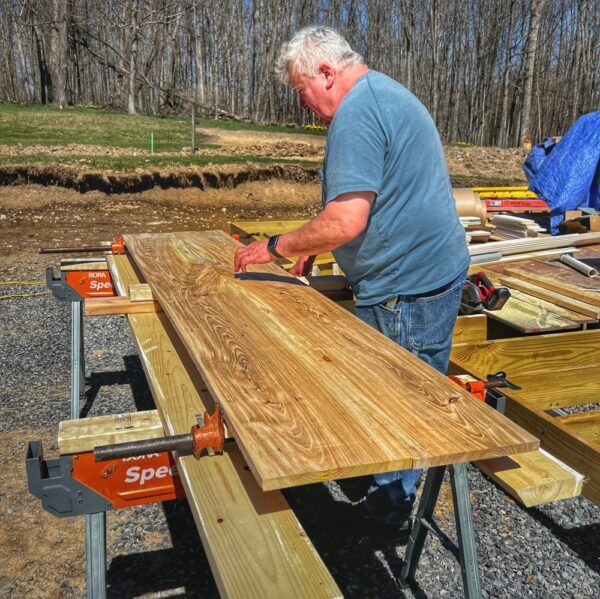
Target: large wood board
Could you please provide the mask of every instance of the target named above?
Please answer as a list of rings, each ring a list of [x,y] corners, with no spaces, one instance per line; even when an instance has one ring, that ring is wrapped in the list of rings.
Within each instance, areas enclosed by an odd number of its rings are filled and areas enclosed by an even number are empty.
[[[177,456],[177,465],[195,521],[221,597],[264,599],[295,598],[340,598],[342,594],[280,491],[262,492],[251,473],[247,471],[244,459],[235,443],[227,441],[225,454],[196,460],[191,455]],[[188,433],[195,415],[214,408],[214,401],[193,363],[165,315],[160,312],[128,315],[141,360],[166,433],[173,435]],[[120,294],[126,294],[129,287],[143,280],[127,256],[109,256],[110,270],[116,288]]]
[[[222,232],[125,235],[125,244],[203,377],[213,397],[221,404],[228,424],[263,490],[397,469],[454,463],[536,450],[539,441],[410,354],[314,290],[301,284],[274,265],[255,266],[244,277],[233,276],[233,253],[239,244]]]

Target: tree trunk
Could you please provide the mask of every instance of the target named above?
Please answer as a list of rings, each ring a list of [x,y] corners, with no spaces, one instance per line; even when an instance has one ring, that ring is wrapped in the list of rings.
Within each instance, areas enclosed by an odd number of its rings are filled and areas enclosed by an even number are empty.
[[[529,132],[531,119],[532,98],[533,88],[533,80],[537,53],[537,49],[540,21],[540,16],[544,8],[546,0],[531,0],[530,19],[530,26],[526,44],[525,77],[520,135],[520,141]]]

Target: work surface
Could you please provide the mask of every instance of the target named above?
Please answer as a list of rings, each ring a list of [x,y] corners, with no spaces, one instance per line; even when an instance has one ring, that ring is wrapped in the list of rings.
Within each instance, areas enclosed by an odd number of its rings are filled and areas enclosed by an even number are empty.
[[[413,356],[311,288],[306,287],[274,265],[250,267],[252,273],[233,275],[233,254],[238,244],[223,232],[125,235],[128,249],[223,411],[227,422],[263,490],[390,470],[455,463],[534,450],[539,446],[535,438],[460,388]]]

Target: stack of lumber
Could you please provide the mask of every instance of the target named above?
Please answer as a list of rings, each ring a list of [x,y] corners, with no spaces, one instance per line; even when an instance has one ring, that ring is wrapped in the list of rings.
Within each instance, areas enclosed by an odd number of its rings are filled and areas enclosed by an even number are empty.
[[[490,223],[496,227],[495,234],[506,238],[525,238],[538,237],[540,232],[546,231],[533,220],[526,218],[507,215],[498,215],[490,218]]]
[[[469,252],[471,256],[479,256],[487,254],[506,256],[520,254],[530,253],[561,248],[577,247],[596,244],[600,244],[600,233],[589,233],[556,236],[547,236],[534,238],[512,239],[504,241],[494,241],[483,244],[473,245],[469,247]]]
[[[600,330],[553,334],[456,345],[452,350],[451,360],[453,367],[478,378],[485,378],[490,372],[505,371],[509,380],[521,389],[501,389],[507,399],[506,412],[507,416],[540,438],[543,448],[585,476],[582,494],[600,506],[600,409],[563,416],[552,416],[557,410],[576,411],[577,406],[586,406],[587,410],[599,401],[598,390],[600,386]]]
[[[573,313],[588,317],[596,321],[600,319],[600,281],[595,278],[588,277],[557,261],[545,261],[525,260],[499,265],[489,265],[489,269],[498,274],[498,279],[501,284],[511,289],[554,304]]]

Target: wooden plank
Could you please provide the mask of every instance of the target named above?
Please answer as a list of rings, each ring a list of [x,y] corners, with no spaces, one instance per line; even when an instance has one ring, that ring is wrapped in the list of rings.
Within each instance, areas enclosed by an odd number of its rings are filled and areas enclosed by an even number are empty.
[[[583,485],[583,494],[600,505],[600,446],[581,435],[555,417],[550,416],[542,410],[553,406],[548,404],[564,405],[570,403],[572,394],[579,395],[576,402],[597,401],[600,384],[600,357],[598,351],[600,344],[600,330],[557,334],[457,346],[452,349],[451,359],[454,369],[459,368],[478,378],[484,378],[488,373],[503,370],[507,372],[509,379],[522,387],[519,391],[507,389],[501,390],[507,398],[506,415],[539,438],[543,448],[590,479]]]
[[[189,456],[176,460],[190,506],[221,595],[225,597],[253,598],[308,597],[341,597],[340,591],[281,493],[277,491],[263,493],[249,471],[239,450],[234,443],[227,442],[224,455],[196,460]],[[206,409],[211,411],[214,403],[201,377],[164,314],[135,314],[128,317],[140,354],[141,360],[166,431],[173,435],[188,432],[197,414]],[[120,294],[125,294],[130,285],[142,282],[127,255],[108,258],[113,281]]]
[[[569,369],[564,368],[557,371],[550,370],[543,373],[535,372],[530,374],[522,373],[510,377],[512,381],[523,388],[524,393],[514,393],[530,406],[540,410],[549,410],[574,406],[595,402],[599,399],[600,378],[590,375],[589,369],[585,367],[579,368],[575,366]],[[539,383],[542,376],[543,384]]]
[[[150,301],[154,300],[150,287],[146,284],[140,284],[138,285],[130,285],[129,287],[128,294],[130,301],[134,302],[143,301]]]
[[[543,375],[578,369],[587,369],[589,376],[595,377],[595,368],[600,367],[600,354],[597,349],[600,345],[600,330],[585,331],[534,336],[515,339],[503,339],[466,345],[460,345],[452,349],[451,360],[459,364],[467,364],[479,373],[483,373],[484,378],[488,374],[502,370],[507,373],[510,380],[518,376],[537,376],[540,385],[545,386]]]
[[[524,281],[503,275],[499,275],[499,281],[511,289],[515,289],[563,307],[596,319],[600,319],[600,308],[571,298],[561,294]]]
[[[164,428],[158,412],[154,410],[138,412],[62,421],[59,424],[58,443],[60,454],[68,454],[92,451],[95,446],[127,442],[153,438],[159,438],[164,436]]]
[[[504,489],[513,497],[525,506],[530,507],[547,503],[553,501],[575,497],[581,494],[584,477],[580,474],[543,450],[539,450],[534,452],[530,452],[475,462],[475,465]]]
[[[465,343],[469,343],[487,340],[487,318],[485,314],[474,314],[472,315],[462,315],[457,318],[453,333],[452,344]]]
[[[584,323],[597,322],[593,317],[587,316],[525,293],[515,289],[510,289],[511,293],[511,300],[507,303],[511,303],[512,299],[516,300],[519,310],[528,320],[529,325],[533,330],[526,332],[539,332],[572,328]],[[496,286],[501,286],[499,279],[499,273],[488,269],[486,265],[486,274],[494,284]],[[549,328],[555,320],[559,326],[555,328]],[[498,316],[502,317],[502,310],[495,312]]]
[[[294,284],[295,280],[274,265],[254,266],[246,276],[233,277],[233,254],[238,244],[223,232],[126,235],[126,245],[206,381],[213,396],[223,407],[226,419],[263,490],[398,469],[461,462],[536,449],[535,440],[405,350],[307,286]]]
[[[560,423],[575,430],[579,435],[595,443],[600,443],[600,409],[592,411],[574,414],[557,418]],[[596,400],[600,399],[597,395]]]
[[[555,306],[551,303],[520,292],[514,289],[510,289],[511,297],[500,311],[484,311],[488,316],[493,319],[508,325],[524,333],[537,333],[580,328],[581,323],[563,316],[550,309]],[[585,322],[594,321],[591,317],[579,315],[580,318],[584,318]]]
[[[577,247],[582,246],[600,243],[600,233],[585,233],[581,234],[562,235],[555,237],[549,236],[530,239],[516,239],[505,241],[491,242],[474,246],[469,246],[469,254],[473,256],[494,252],[500,252],[503,256],[513,254],[523,253],[541,250],[563,248],[567,246],[573,246]]]
[[[66,261],[65,265],[61,260],[60,271],[78,271],[97,270],[101,270],[105,271],[108,270],[107,264],[105,259],[101,260],[97,260],[83,259],[86,261],[78,261],[76,262]]]
[[[591,292],[580,286],[570,284],[563,279],[557,279],[531,272],[522,268],[508,267],[504,269],[504,274],[543,288],[569,297],[585,303],[600,307],[600,282],[592,278],[581,275],[587,283]],[[560,273],[561,269],[553,267],[556,272]],[[599,285],[598,290],[594,292],[595,285]],[[573,272],[573,275],[579,275],[580,273]],[[575,277],[570,276],[567,280]]]
[[[590,290],[595,290],[600,293],[600,279],[597,277],[589,277],[556,260],[552,261],[544,261],[536,260],[534,261],[526,260],[510,266],[527,272],[536,275],[550,278],[583,291]],[[598,250],[592,252],[588,251],[580,251],[574,257],[578,259],[600,258]]]
[[[543,412],[532,410],[518,401],[511,398],[507,392],[506,415],[540,439],[543,448],[585,476],[582,494],[596,504],[600,506],[600,447],[596,444],[575,433],[557,419]]]
[[[116,315],[116,314],[153,313],[163,311],[158,301],[132,301],[127,297],[100,297],[98,298],[87,298],[84,302],[84,315],[89,316]]]

